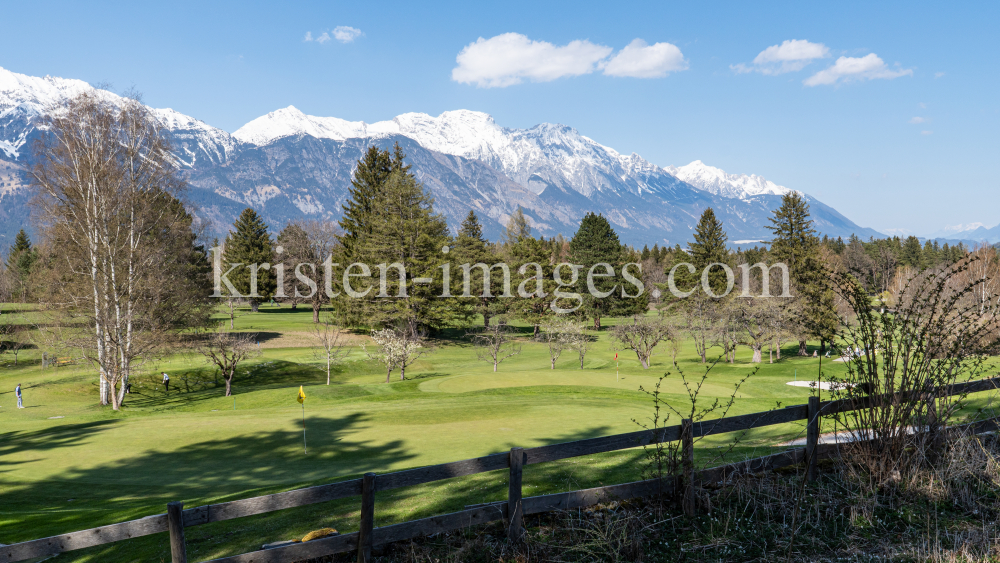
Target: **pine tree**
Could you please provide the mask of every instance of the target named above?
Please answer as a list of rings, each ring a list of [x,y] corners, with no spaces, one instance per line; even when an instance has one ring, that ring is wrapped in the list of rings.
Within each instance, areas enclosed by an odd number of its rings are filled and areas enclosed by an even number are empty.
[[[702,272],[711,264],[718,263],[729,264],[730,260],[727,245],[727,236],[720,221],[716,217],[712,208],[707,208],[702,214],[694,234],[695,242],[689,245],[692,262],[696,269],[694,276],[699,279]],[[727,281],[727,274],[722,268],[716,267],[709,272],[709,284],[714,294],[719,295],[725,292]]]
[[[643,261],[650,259],[652,255],[648,245],[644,245],[640,255],[640,259]]]
[[[261,302],[269,300],[274,296],[276,287],[275,277],[270,265],[274,252],[273,244],[263,219],[251,208],[247,208],[241,213],[234,226],[235,230],[228,234],[224,245],[223,262],[223,272],[236,264],[243,264],[231,272],[228,277],[234,288],[243,296],[248,298],[253,312],[257,312]],[[252,294],[252,273],[256,268],[256,295]]]

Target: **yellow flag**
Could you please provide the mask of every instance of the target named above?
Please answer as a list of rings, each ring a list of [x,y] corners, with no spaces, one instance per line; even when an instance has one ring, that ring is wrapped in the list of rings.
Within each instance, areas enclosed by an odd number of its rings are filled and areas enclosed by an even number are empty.
[[[298,394],[297,401],[304,404],[304,401],[306,397],[302,386],[301,385]]]

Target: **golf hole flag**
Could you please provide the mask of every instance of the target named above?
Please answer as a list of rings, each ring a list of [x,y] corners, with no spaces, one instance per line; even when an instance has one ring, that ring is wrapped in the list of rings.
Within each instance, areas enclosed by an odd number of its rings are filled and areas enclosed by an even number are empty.
[[[306,397],[302,386],[301,385],[298,393],[297,400],[300,404],[304,404],[304,401]]]

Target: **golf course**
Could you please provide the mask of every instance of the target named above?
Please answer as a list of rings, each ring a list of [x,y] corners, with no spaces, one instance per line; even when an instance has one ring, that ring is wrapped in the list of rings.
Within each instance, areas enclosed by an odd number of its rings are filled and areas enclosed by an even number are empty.
[[[431,335],[432,350],[407,370],[404,382],[396,370],[387,385],[383,367],[368,358],[360,344],[370,342],[365,333],[345,333],[352,351],[334,370],[329,387],[313,334],[311,310],[264,306],[255,314],[246,310],[235,320],[236,330],[258,334],[261,355],[241,365],[233,384],[234,397],[224,397],[224,384],[200,353],[181,350],[143,365],[120,412],[99,406],[95,369],[82,360],[43,368],[38,348],[21,350],[16,367],[11,354],[0,355],[0,543],[14,543],[161,513],[170,500],[193,506],[260,495],[359,476],[365,472],[385,472],[487,455],[518,446],[529,447],[638,430],[653,414],[652,398],[639,389],[653,390],[662,376],[661,397],[680,411],[691,410],[688,395],[666,344],[658,348],[647,371],[630,351],[616,351],[606,329],[598,332],[581,369],[577,353],[566,351],[550,370],[547,346],[532,339],[531,327],[520,327],[521,353],[502,362],[495,374],[491,362],[481,361],[460,328]],[[843,374],[844,364],[813,357],[797,357],[797,342],[790,342],[776,363],[750,364],[750,349],[740,349],[733,364],[717,362],[700,390],[699,405],[730,400],[736,383],[751,375],[736,393],[728,416],[805,403],[813,390],[786,384],[795,380],[814,380],[821,366],[825,377]],[[199,561],[259,549],[262,543],[299,537],[323,526],[356,531],[359,506],[355,498],[191,528],[187,537],[189,558]],[[379,526],[505,498],[507,473],[500,471],[379,493],[375,514]],[[641,448],[532,466],[525,470],[525,496],[642,479],[643,452]],[[716,465],[725,451],[730,459],[764,455],[783,442],[804,435],[802,423],[759,429],[740,436],[725,433],[696,442],[696,460],[703,465]],[[57,561],[169,561],[167,535],[156,535],[59,555]],[[676,349],[677,366],[694,386],[706,371],[691,342],[681,341]],[[17,409],[13,389],[22,385],[25,409]],[[169,392],[162,385],[161,371],[170,374]],[[301,406],[296,399],[301,385],[307,398]],[[680,423],[672,414],[666,425]]]

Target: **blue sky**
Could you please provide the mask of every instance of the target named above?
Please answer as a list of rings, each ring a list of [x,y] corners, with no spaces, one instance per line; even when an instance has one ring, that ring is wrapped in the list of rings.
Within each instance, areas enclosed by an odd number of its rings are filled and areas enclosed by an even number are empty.
[[[122,90],[135,86],[152,106],[173,108],[230,131],[267,112],[292,104],[308,114],[374,122],[412,111],[435,114],[454,109],[484,110],[506,127],[529,127],[541,122],[563,123],[623,153],[634,152],[659,165],[681,165],[697,159],[734,173],[753,173],[820,198],[863,226],[928,234],[953,224],[998,224],[1000,99],[998,66],[1000,3],[863,2],[671,2],[639,3],[529,2],[381,3],[299,2],[58,3],[37,1],[0,4],[0,66],[19,73],[77,78]]]

